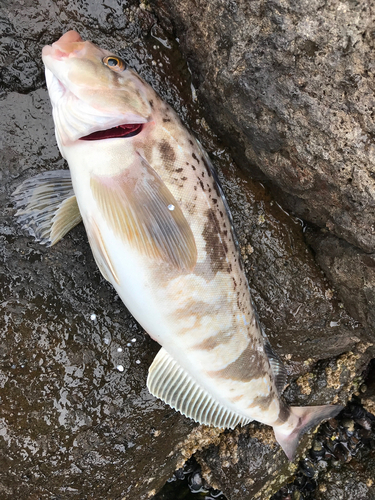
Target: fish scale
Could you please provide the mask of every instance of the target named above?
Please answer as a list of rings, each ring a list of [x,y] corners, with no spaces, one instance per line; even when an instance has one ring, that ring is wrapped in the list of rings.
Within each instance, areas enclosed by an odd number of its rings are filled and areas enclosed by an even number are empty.
[[[102,274],[114,287],[129,310],[150,336],[163,346],[150,367],[147,383],[150,392],[187,416],[201,423],[226,428],[244,425],[253,419],[272,426],[276,437],[289,459],[293,458],[301,434],[324,419],[334,416],[341,410],[341,406],[288,407],[280,396],[287,377],[282,364],[262,332],[252,301],[228,207],[210,160],[199,143],[186,129],[172,108],[161,100],[151,87],[114,54],[82,40],[78,33],[70,30],[50,46],[44,47],[42,56],[46,69],[46,79],[52,105],[57,143],[69,166],[71,178],[59,171],[35,177],[17,188],[15,196],[19,219],[43,242],[57,243],[74,225],[83,220],[94,257]]]

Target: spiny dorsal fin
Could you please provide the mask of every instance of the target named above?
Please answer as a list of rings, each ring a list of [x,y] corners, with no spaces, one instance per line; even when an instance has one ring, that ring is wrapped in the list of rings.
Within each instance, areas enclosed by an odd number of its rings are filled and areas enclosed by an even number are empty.
[[[76,200],[73,189],[69,170],[57,170],[59,171],[46,172],[26,180],[16,189],[12,195],[17,209],[16,215],[21,223],[23,228],[28,230],[41,244],[54,245],[70,230],[82,220]]]
[[[249,418],[242,416],[227,408],[217,401],[190,376],[168,353],[163,347],[158,353],[149,369],[147,381],[147,386],[150,392],[156,397],[161,399],[175,409],[179,411],[184,415],[200,423],[221,428],[229,428],[233,429],[239,422],[244,425],[252,421]]]
[[[91,178],[91,189],[102,214],[113,231],[125,241],[130,244],[140,252],[156,260],[163,261],[180,270],[190,270],[195,266],[197,258],[197,250],[193,233],[180,207],[172,194],[159,176],[143,157],[138,154],[132,165],[121,173],[115,176],[100,176],[96,175]]]
[[[273,373],[276,387],[279,395],[283,392],[287,379],[287,373],[284,366],[282,361],[278,354],[274,351],[267,337],[263,334],[264,344],[264,349],[270,363],[271,368]]]

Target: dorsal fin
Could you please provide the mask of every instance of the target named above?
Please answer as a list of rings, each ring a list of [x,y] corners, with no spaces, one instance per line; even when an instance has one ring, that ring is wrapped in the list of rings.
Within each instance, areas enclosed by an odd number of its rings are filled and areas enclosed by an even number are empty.
[[[158,353],[149,369],[147,381],[147,386],[150,392],[156,397],[161,399],[175,409],[179,411],[184,415],[200,423],[221,428],[229,428],[233,429],[238,423],[245,425],[252,420],[237,413],[225,407],[213,397],[194,380],[169,354],[163,347]]]
[[[43,173],[26,180],[16,189],[12,195],[17,210],[16,215],[23,226],[31,234],[42,244],[53,245],[57,243],[70,230],[82,220],[76,200],[73,189],[69,170],[60,170]]]
[[[276,387],[279,395],[282,393],[286,383],[287,377],[287,373],[282,361],[278,354],[274,351],[267,337],[263,334],[264,345],[264,349],[270,363],[271,368],[273,373]]]

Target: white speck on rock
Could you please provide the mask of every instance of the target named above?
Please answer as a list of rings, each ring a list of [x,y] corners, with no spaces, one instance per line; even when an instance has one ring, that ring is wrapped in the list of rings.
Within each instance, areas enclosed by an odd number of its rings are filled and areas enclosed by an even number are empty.
[[[116,368],[118,371],[123,372],[124,370],[124,366],[122,365],[117,365]]]

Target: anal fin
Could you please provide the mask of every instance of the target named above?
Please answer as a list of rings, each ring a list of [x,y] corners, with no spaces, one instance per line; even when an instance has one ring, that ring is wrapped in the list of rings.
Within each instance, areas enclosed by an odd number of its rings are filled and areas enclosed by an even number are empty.
[[[42,244],[54,245],[69,231],[82,220],[74,193],[70,174],[69,170],[58,170],[56,171],[46,172],[26,180],[12,194],[15,206],[18,209],[16,215],[23,226],[31,234]]]
[[[243,425],[249,423],[251,419],[243,416],[225,407],[195,381],[193,377],[182,368],[169,354],[164,348],[161,348],[150,367],[147,382],[147,386],[149,390],[155,397],[159,398],[184,415],[200,423],[220,428],[229,428],[233,429],[239,422]]]

